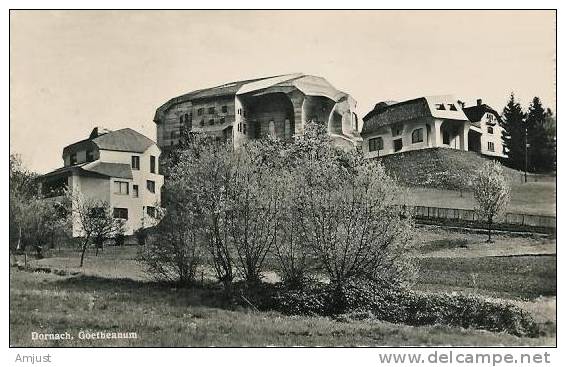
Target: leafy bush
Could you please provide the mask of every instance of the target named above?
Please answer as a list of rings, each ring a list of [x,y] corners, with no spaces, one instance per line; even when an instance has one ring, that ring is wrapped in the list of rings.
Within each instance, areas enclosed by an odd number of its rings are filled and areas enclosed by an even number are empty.
[[[374,319],[397,323],[404,323],[412,326],[443,325],[487,330],[494,332],[507,332],[514,335],[534,337],[540,335],[540,329],[529,313],[510,303],[500,303],[469,295],[429,294],[383,287],[368,282],[355,285],[351,284],[339,290],[329,285],[311,286],[303,290],[282,290],[276,294],[274,304],[277,310],[286,314],[336,316],[338,320],[361,319]]]

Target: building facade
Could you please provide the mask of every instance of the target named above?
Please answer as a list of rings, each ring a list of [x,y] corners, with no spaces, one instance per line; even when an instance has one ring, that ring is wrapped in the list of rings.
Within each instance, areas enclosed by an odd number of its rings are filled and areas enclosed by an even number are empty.
[[[54,197],[62,195],[64,189],[69,189],[73,194],[85,199],[92,199],[109,203],[115,217],[124,220],[126,234],[130,235],[139,228],[154,225],[156,209],[160,204],[163,177],[159,172],[159,160],[161,152],[155,142],[141,134],[129,128],[112,131],[95,128],[87,139],[71,144],[63,149],[64,166],[41,177],[41,192],[46,197]],[[81,229],[77,217],[72,217],[73,237],[81,236]]]
[[[371,158],[400,152],[441,147],[468,151],[472,150],[482,154],[496,155],[495,142],[498,138],[498,145],[502,144],[501,129],[489,128],[487,113],[482,116],[479,121],[470,121],[461,104],[449,95],[444,96],[432,96],[422,97],[402,102],[389,101],[376,104],[373,110],[364,117],[361,135],[363,139],[362,148],[366,157]],[[485,118],[485,132],[481,121]],[[492,138],[486,138],[484,134],[491,134]]]
[[[289,74],[285,75],[234,82],[211,88],[197,90],[171,99],[157,109],[154,119],[157,127],[157,143],[164,152],[177,144],[182,126],[193,132],[203,132],[217,137],[237,146],[250,139],[257,139],[268,136],[284,139],[288,139],[303,132],[305,121],[315,121],[327,125],[329,133],[336,144],[346,146],[361,145],[361,138],[358,131],[358,118],[355,112],[356,102],[351,96],[336,89],[323,78],[304,74]]]
[[[486,155],[500,157],[506,157],[502,138],[504,130],[501,125],[501,118],[498,112],[486,104],[483,104],[481,99],[478,99],[475,106],[467,107],[463,106],[463,110],[466,116],[471,123],[469,135],[469,150],[477,152]]]

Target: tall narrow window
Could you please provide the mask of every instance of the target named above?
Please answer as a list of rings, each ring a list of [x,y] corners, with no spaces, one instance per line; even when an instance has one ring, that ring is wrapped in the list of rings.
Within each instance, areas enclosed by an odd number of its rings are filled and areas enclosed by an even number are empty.
[[[273,120],[270,120],[269,123],[269,136],[274,137],[275,137],[275,124]]]
[[[227,113],[227,106],[225,105],[223,106],[222,107],[222,113]]]
[[[131,159],[131,166],[133,170],[139,170],[140,168],[140,157],[138,156],[132,156]]]
[[[148,179],[146,183],[147,187],[147,190],[151,192],[151,193],[155,193],[155,181],[149,180]]]
[[[415,129],[412,133],[412,142],[413,144],[423,142],[423,129],[421,128],[417,129]]]
[[[494,147],[494,143],[492,142],[488,142],[488,150],[492,152],[496,151],[495,150]]]
[[[133,185],[133,197],[135,198],[139,197],[139,186],[137,185]]]
[[[155,173],[156,169],[156,157],[154,156],[150,156],[150,173]]]
[[[77,155],[78,154],[74,153],[70,155],[70,165],[74,165],[77,164]]]

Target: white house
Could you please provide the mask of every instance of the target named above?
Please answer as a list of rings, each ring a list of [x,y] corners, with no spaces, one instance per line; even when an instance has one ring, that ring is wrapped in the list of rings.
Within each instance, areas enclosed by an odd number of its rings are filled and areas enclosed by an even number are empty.
[[[41,180],[42,192],[45,196],[60,196],[64,187],[86,199],[93,199],[107,201],[112,209],[115,217],[125,220],[126,234],[132,234],[138,228],[155,224],[155,210],[160,204],[161,190],[163,183],[163,176],[159,174],[159,159],[161,152],[155,142],[143,135],[129,128],[112,131],[95,128],[88,138],[65,147],[63,151],[64,166],[42,176]],[[81,236],[81,231],[79,224],[73,220],[73,236]]]
[[[469,146],[469,150],[478,152],[485,155],[501,157],[505,157],[502,135],[504,130],[501,125],[501,118],[497,111],[486,104],[483,104],[481,99],[477,99],[475,106],[468,107],[464,107],[463,110],[466,116],[471,123],[468,142]]]
[[[402,102],[389,101],[376,104],[373,110],[364,117],[361,133],[363,140],[362,148],[366,157],[371,158],[401,152],[440,147],[464,150],[472,150],[483,154],[502,155],[502,130],[497,121],[496,112],[490,109],[477,120],[471,121],[462,106],[452,95],[443,96],[426,96]],[[480,110],[473,109],[469,112],[474,115],[480,115]]]

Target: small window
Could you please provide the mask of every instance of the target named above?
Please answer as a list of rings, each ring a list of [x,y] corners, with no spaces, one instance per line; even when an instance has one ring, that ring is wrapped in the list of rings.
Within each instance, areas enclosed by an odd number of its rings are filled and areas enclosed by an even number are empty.
[[[86,153],[86,158],[87,162],[93,162],[94,160],[94,151],[92,150],[88,150]]]
[[[151,206],[147,206],[146,208],[148,216],[153,217],[151,218],[155,218],[156,215],[156,211],[155,207]]]
[[[225,117],[221,117],[220,120],[220,124],[224,124],[225,122]]]
[[[184,121],[187,122],[189,121],[189,115],[190,114],[186,113],[184,115]],[[182,121],[181,122],[182,124]]]
[[[412,133],[412,142],[413,144],[423,142],[423,129],[421,128],[417,129],[415,129]]]
[[[444,104],[440,103],[436,104],[435,105],[436,110],[446,110],[446,106],[445,108]]]
[[[129,184],[128,182],[120,181],[116,181],[114,182],[115,190],[114,188],[114,193],[120,195],[128,195],[129,193]]]
[[[275,124],[273,120],[270,120],[269,123],[269,136],[275,137],[276,134],[275,129]]]
[[[197,115],[200,116],[202,116],[204,113],[204,108],[199,108],[197,111]]]
[[[133,170],[139,170],[140,168],[140,157],[138,156],[132,156],[131,159],[131,166]]]
[[[239,115],[241,115],[241,111],[243,110],[239,109],[237,111],[238,116]]]
[[[154,156],[150,156],[150,173],[156,173],[156,157]]]
[[[210,119],[208,122],[209,125],[214,125],[215,120],[214,119]]]
[[[241,132],[241,123],[239,123],[237,127],[237,131],[240,132]]]
[[[137,198],[138,196],[139,198],[139,187],[140,186],[136,185],[131,186],[133,187],[133,197]]]
[[[128,209],[126,208],[114,208],[113,211],[113,217],[117,219],[121,219],[128,220]]]
[[[78,154],[74,153],[70,155],[70,165],[74,165],[77,164],[77,155]]]
[[[179,120],[180,124],[184,124],[183,123],[184,119],[183,121],[183,116],[180,116]]]
[[[208,110],[208,114],[215,114],[215,107],[209,107]]]
[[[369,151],[371,152],[376,151],[383,150],[383,139],[380,137],[375,138],[369,139],[368,144],[369,142]]]
[[[204,125],[204,119],[201,119],[200,123],[199,124],[202,128]]]
[[[449,109],[449,110],[453,111],[457,111],[457,106],[456,108],[455,104],[450,103],[449,105],[448,103]]]
[[[155,181],[149,180],[148,179],[146,183],[147,185],[147,190],[151,192],[151,193],[155,193]]]
[[[247,132],[247,125],[245,124],[243,124],[243,134],[246,134]]]
[[[225,104],[223,107],[222,105],[222,113],[227,113],[228,108],[227,107]]]
[[[393,141],[394,147],[394,151],[397,152],[402,150],[403,146],[402,139],[397,139]]]
[[[488,142],[488,150],[492,152],[496,151],[495,150],[494,147],[494,143],[492,142]]]
[[[445,131],[443,133],[443,144],[448,145],[450,144],[450,136],[449,132]]]
[[[489,134],[493,134],[493,127],[489,126],[488,128],[487,126],[487,131]]]

